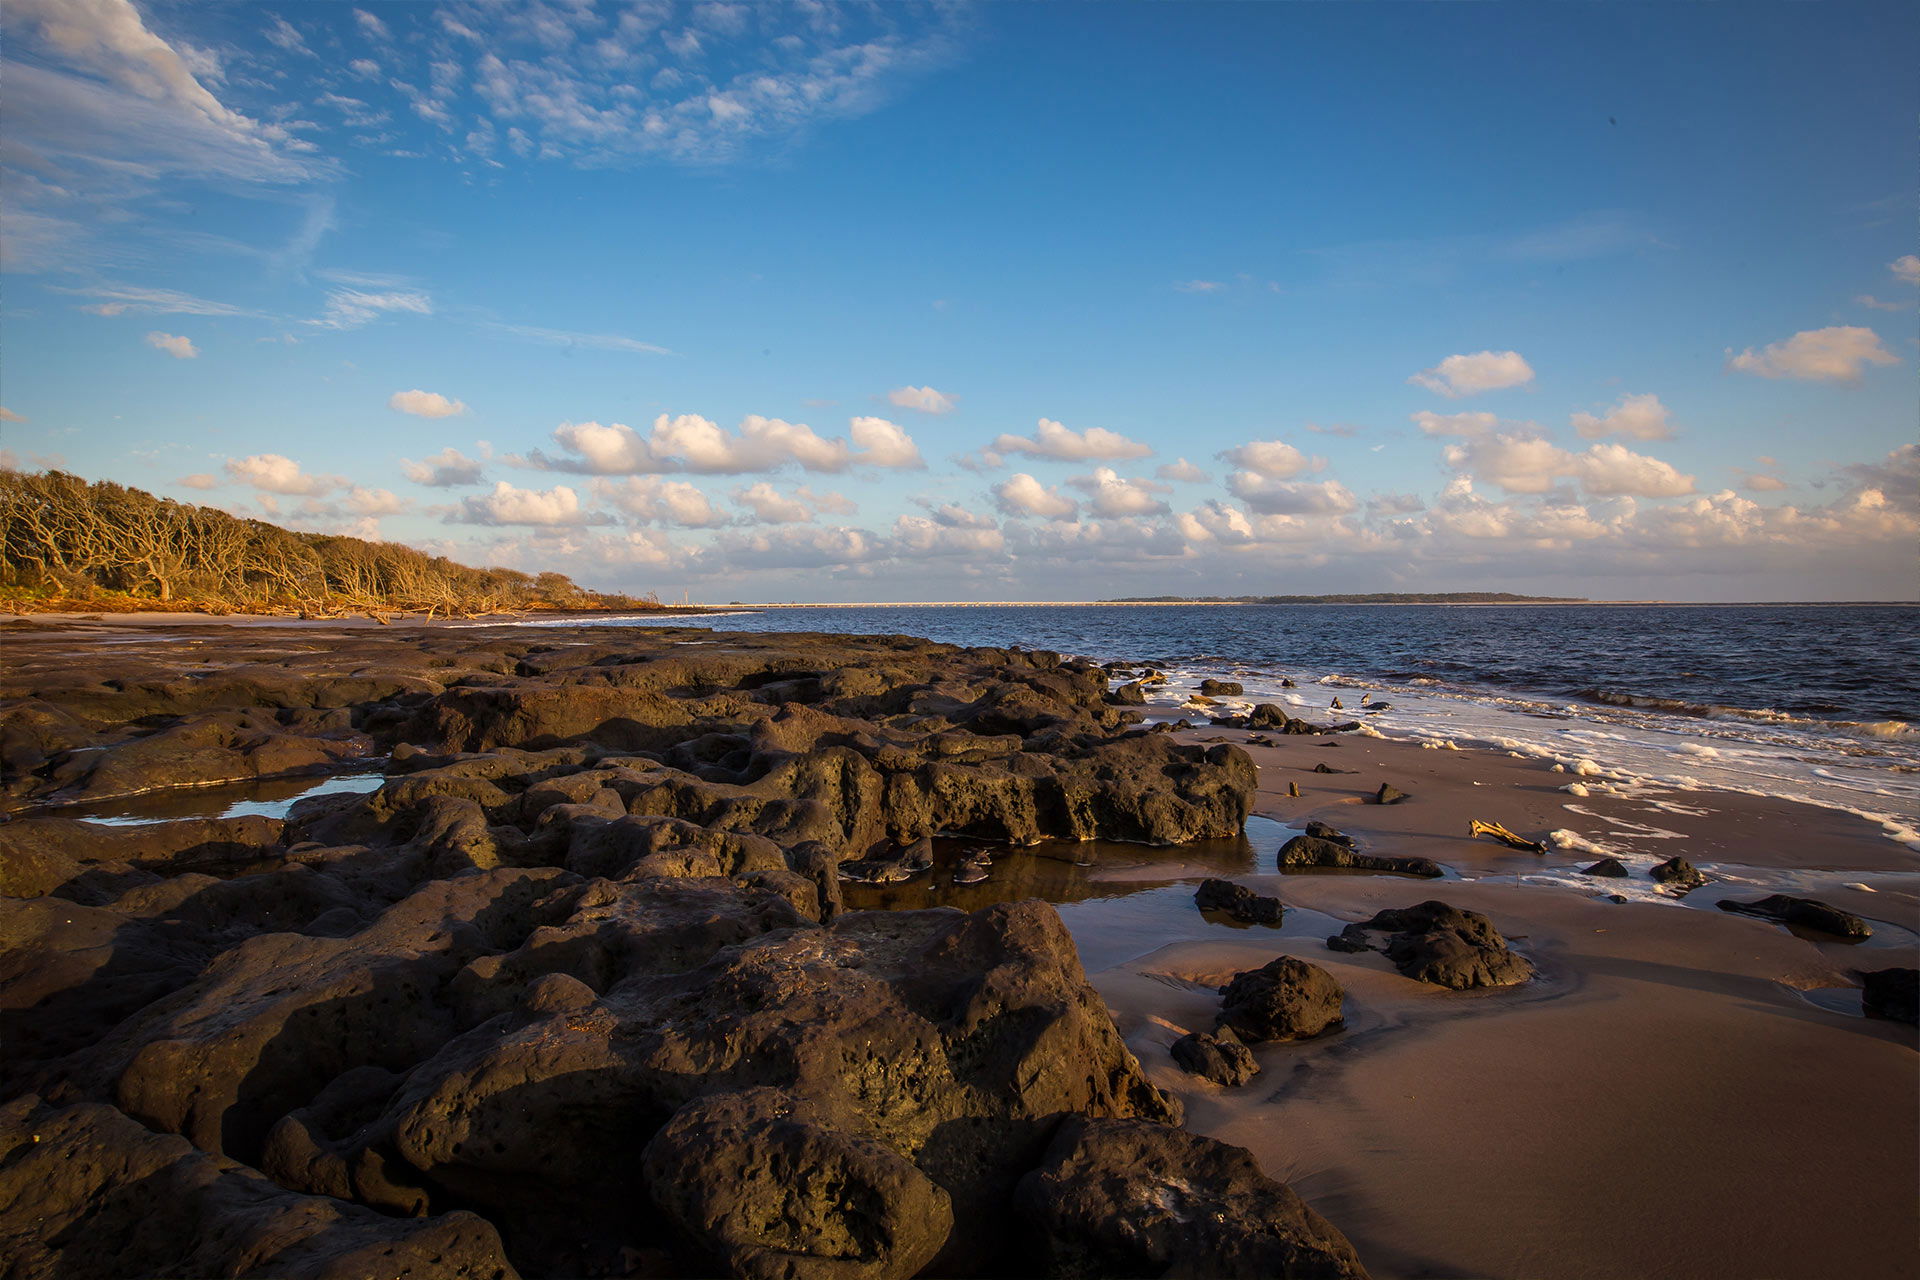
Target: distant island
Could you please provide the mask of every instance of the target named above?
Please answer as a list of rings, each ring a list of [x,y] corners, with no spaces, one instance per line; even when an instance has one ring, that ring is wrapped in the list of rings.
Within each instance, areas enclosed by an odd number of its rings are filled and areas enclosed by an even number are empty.
[[[211,508],[159,498],[143,490],[54,471],[35,473],[0,470],[0,612],[178,612],[332,617],[361,612],[384,621],[386,616],[469,617],[520,611],[602,612],[634,610],[699,613],[707,610],[660,605],[657,597],[590,592],[559,572],[528,573],[504,567],[476,568],[395,543],[296,531]]]
[[[1531,596],[1504,592],[1454,592],[1450,593],[1377,593],[1255,596],[1181,596],[1173,595],[1104,599],[1097,603],[1124,604],[1181,603],[1246,604],[1547,604],[1592,603],[1588,598]]]

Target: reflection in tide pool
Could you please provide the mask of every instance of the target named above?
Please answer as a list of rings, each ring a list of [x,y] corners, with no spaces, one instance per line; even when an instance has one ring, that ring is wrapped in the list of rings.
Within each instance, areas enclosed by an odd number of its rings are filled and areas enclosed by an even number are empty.
[[[91,804],[40,809],[36,816],[82,819],[104,825],[137,825],[185,819],[232,818],[251,816],[283,818],[294,803],[302,799],[332,794],[372,792],[386,781],[381,760],[342,773],[275,778],[209,787],[175,788]]]

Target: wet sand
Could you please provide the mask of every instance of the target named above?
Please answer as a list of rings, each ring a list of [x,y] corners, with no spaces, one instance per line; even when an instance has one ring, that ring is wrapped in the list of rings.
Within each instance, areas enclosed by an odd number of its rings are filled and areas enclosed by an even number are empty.
[[[1191,1128],[1247,1147],[1349,1235],[1376,1276],[1624,1277],[1901,1276],[1920,1274],[1915,1246],[1920,1187],[1920,1060],[1912,1027],[1861,1017],[1851,969],[1915,964],[1912,930],[1920,923],[1920,856],[1861,819],[1759,797],[1702,792],[1572,797],[1547,762],[1347,736],[1291,739],[1252,751],[1261,766],[1260,812],[1297,826],[1314,817],[1354,834],[1370,851],[1430,856],[1460,875],[1437,881],[1373,875],[1275,875],[1272,845],[1237,882],[1280,897],[1292,908],[1280,930],[1228,926],[1169,918],[1145,954],[1095,970],[1093,979],[1153,1080],[1184,1098]],[[1324,967],[1347,988],[1348,1029],[1315,1043],[1259,1047],[1262,1074],[1244,1088],[1222,1089],[1179,1071],[1165,1050],[1181,1033],[1211,1027],[1219,984],[1284,952]],[[1402,978],[1381,955],[1329,952],[1323,939],[1346,921],[1433,898],[1488,914],[1540,970],[1535,983],[1501,992],[1455,993]],[[1579,852],[1523,853],[1465,835],[1469,817],[1496,820],[1530,838],[1565,828],[1622,850],[1640,878],[1651,861],[1682,854],[1716,880],[1677,904],[1634,882],[1625,905],[1606,899],[1623,882],[1595,880],[1591,889],[1546,882],[1594,859]],[[1785,884],[1872,919],[1878,936],[1866,945],[1811,941],[1771,923],[1714,910],[1719,896],[1755,897]],[[1099,920],[1075,925],[1089,962],[1122,949]],[[1413,797],[1390,807],[1362,802],[1385,780]],[[1191,738],[1244,740],[1236,730],[1195,730]],[[1316,760],[1356,773],[1313,774]]]

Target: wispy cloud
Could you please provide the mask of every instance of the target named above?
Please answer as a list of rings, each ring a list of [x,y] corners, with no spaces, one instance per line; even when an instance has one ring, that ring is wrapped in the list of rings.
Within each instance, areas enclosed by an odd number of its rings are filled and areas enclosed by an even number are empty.
[[[202,298],[179,291],[119,285],[88,287],[49,286],[56,292],[100,300],[81,309],[103,316],[115,316],[123,314],[184,314],[218,317],[256,317],[262,313],[235,305]]]
[[[622,335],[587,332],[485,321],[478,326],[487,331],[543,345],[660,355],[678,354],[668,348]]]

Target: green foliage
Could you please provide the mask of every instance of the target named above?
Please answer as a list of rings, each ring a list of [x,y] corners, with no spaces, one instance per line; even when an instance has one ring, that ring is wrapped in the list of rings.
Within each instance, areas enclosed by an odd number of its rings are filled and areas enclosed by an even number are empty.
[[[41,601],[181,603],[220,608],[395,609],[459,615],[519,608],[623,608],[643,605],[635,598],[587,592],[559,572],[531,575],[507,568],[477,569],[398,544],[294,531],[201,506],[180,503],[111,482],[90,482],[60,471],[29,473],[0,470],[0,599],[21,604]]]

